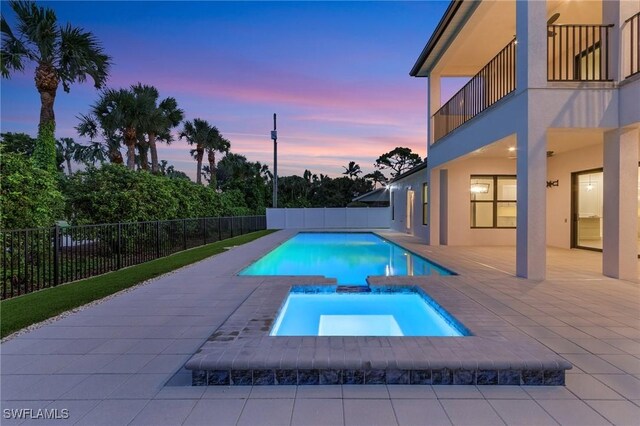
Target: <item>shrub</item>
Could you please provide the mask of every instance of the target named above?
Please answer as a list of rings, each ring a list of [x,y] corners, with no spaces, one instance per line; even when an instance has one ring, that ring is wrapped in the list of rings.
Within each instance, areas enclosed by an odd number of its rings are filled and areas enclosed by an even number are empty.
[[[13,229],[52,226],[56,220],[63,218],[64,198],[58,188],[57,175],[46,170],[40,168],[30,159],[20,154],[10,153],[2,153],[0,164],[0,229]]]
[[[240,192],[232,191],[220,194],[209,188],[184,179],[173,179],[160,175],[156,175],[143,171],[132,171],[119,164],[108,164],[98,169],[93,167],[75,174],[64,183],[64,190],[68,198],[67,211],[70,218],[74,223],[110,223],[144,221],[251,214]]]

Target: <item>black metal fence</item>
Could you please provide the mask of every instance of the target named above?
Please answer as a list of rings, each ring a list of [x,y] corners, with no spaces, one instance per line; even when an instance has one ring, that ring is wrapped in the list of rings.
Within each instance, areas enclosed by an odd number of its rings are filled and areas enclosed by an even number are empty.
[[[266,216],[238,216],[234,217],[203,218],[110,224],[71,226],[0,231],[2,250],[0,265],[2,281],[1,298],[5,299],[65,283],[98,275],[163,257],[187,249],[256,231],[266,229]]]
[[[516,89],[516,40],[514,39],[505,47],[486,65],[461,89],[433,115],[434,130],[434,141],[438,140],[468,121]]]
[[[640,72],[640,11],[625,21],[624,31],[625,33],[625,40],[627,45],[624,49],[623,53],[627,53],[629,57],[625,67],[624,74],[626,79],[627,78]]]
[[[609,35],[612,25],[575,25],[547,25],[547,51],[548,55],[547,66],[548,81],[610,81],[611,77],[609,69],[610,44]]]

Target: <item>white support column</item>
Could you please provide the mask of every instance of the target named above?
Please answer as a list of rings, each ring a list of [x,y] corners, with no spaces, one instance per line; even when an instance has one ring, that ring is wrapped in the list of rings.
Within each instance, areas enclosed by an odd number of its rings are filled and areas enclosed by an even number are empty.
[[[608,131],[604,134],[603,173],[604,184],[603,217],[603,274],[615,278],[634,280],[638,278],[637,238],[638,232],[638,171],[640,132],[639,128]]]
[[[527,106],[517,130],[517,227],[516,272],[517,276],[541,281],[546,275],[546,177],[547,173],[546,142],[546,123],[540,117],[541,111],[531,109]],[[529,88],[545,88],[547,84],[547,1],[538,1],[516,0],[516,26],[517,50],[516,91],[526,98],[524,105],[531,103]]]
[[[620,58],[625,62],[627,55],[621,54],[623,47],[623,43],[621,43],[621,28],[625,18],[622,18],[622,8],[629,10],[633,2],[616,0],[602,0],[602,24],[614,24],[615,26],[609,30],[609,50],[608,48],[609,58],[608,64],[611,78],[616,81],[621,81],[625,78],[622,74],[623,70],[620,64]],[[627,18],[633,14],[630,12]],[[624,2],[627,4],[623,6]]]
[[[428,78],[427,89],[427,156],[430,146],[434,140],[434,130],[433,115],[441,106],[441,79],[440,75],[432,72]]]
[[[516,274],[520,277],[537,280],[543,280],[546,275],[546,183],[547,171],[546,142],[546,128],[532,120],[524,122],[521,130],[517,131],[517,223]]]
[[[439,205],[440,213],[440,245],[448,245],[448,176],[448,170],[443,168],[440,172],[440,201]]]
[[[517,42],[516,55],[516,91],[520,92],[530,88],[536,88],[547,87],[547,20],[546,1],[516,0],[516,38]]]
[[[440,237],[440,213],[439,209],[440,201],[440,173],[438,169],[433,169],[427,168],[429,179],[428,183],[429,199],[429,215],[428,219],[429,227],[429,233],[427,237],[428,244],[435,246],[439,245]]]

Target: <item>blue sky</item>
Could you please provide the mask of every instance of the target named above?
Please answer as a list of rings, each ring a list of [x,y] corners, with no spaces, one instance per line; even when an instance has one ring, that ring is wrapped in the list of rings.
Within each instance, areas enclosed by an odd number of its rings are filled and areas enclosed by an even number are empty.
[[[349,161],[354,160],[369,172],[376,157],[398,146],[408,146],[424,157],[426,140],[426,80],[409,77],[408,72],[446,8],[448,2],[428,2],[49,2],[43,3],[55,10],[61,22],[69,22],[96,33],[114,62],[108,86],[125,87],[138,82],[155,85],[163,97],[174,96],[188,119],[203,118],[216,125],[231,142],[233,151],[271,166],[272,146],[269,137],[274,112],[278,113],[279,147],[279,173],[300,175],[305,169],[336,176]],[[20,131],[36,134],[40,100],[33,84],[33,70],[31,66],[24,74],[16,74],[9,80],[2,79],[2,131]],[[74,132],[78,114],[87,112],[99,93],[89,84],[75,84],[69,94],[59,90],[56,102],[57,137],[69,136],[83,142]],[[196,168],[185,142],[177,141],[160,149],[160,157],[193,176]],[[2,1],[2,14],[13,22],[9,5]]]

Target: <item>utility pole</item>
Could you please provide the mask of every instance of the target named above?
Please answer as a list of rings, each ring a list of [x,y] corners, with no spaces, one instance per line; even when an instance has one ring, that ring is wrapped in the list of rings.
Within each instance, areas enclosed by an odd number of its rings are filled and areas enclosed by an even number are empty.
[[[273,208],[277,208],[278,179],[277,168],[277,137],[276,116],[276,112],[273,115],[273,122],[274,124],[273,131],[271,131],[271,138],[274,144],[274,163],[273,184],[273,202],[272,204]]]

